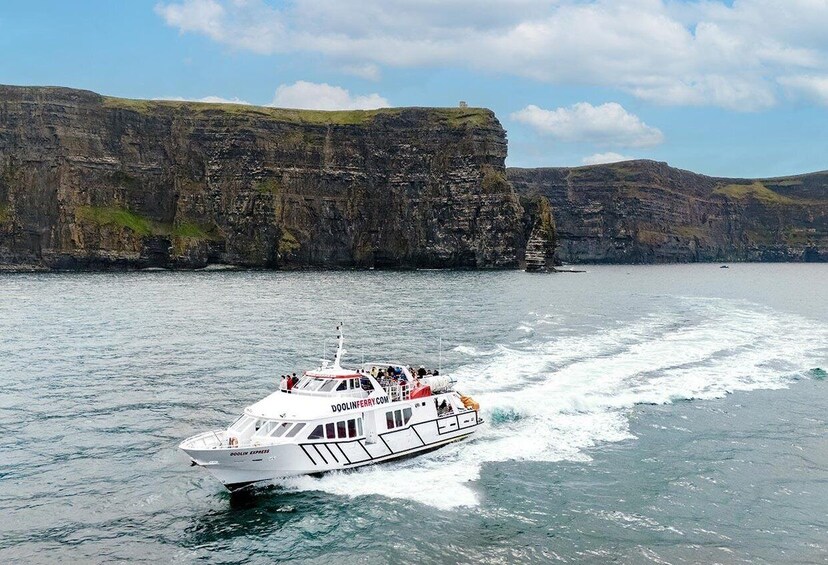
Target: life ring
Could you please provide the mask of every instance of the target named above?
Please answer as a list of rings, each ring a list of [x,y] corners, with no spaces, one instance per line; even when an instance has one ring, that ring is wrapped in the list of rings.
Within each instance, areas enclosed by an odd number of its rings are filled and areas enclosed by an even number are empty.
[[[479,403],[475,402],[471,397],[467,396],[461,395],[461,401],[465,408],[474,410],[479,412]]]
[[[229,447],[234,448],[238,447],[239,443],[238,438],[236,437],[230,437],[228,441],[228,443]]]

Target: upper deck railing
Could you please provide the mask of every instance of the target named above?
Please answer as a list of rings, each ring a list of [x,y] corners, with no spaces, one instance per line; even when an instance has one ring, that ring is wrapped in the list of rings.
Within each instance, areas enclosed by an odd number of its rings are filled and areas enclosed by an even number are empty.
[[[392,402],[410,399],[411,391],[415,388],[406,382],[402,384],[398,381],[382,379],[380,383]]]

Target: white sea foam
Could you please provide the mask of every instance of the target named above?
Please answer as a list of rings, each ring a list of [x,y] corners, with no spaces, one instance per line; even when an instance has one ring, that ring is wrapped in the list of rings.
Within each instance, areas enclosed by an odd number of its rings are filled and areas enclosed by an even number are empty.
[[[454,350],[471,358],[454,372],[462,391],[475,397],[487,422],[472,441],[462,442],[414,459],[368,468],[357,472],[291,480],[284,484],[292,488],[321,490],[347,496],[376,495],[407,499],[442,508],[476,505],[479,501],[473,483],[485,463],[512,460],[552,461],[589,459],[588,449],[601,443],[635,439],[629,429],[628,412],[636,404],[664,404],[682,400],[719,398],[731,392],[785,387],[795,377],[824,359],[828,328],[808,320],[737,301],[680,299],[675,311],[645,315],[630,323],[617,323],[599,332],[540,334],[484,352],[466,344]],[[547,318],[535,316],[523,325],[537,327]]]

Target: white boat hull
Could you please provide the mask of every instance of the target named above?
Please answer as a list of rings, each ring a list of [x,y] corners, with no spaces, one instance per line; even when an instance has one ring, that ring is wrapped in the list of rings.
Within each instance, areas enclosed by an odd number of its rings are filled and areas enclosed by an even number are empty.
[[[252,483],[294,476],[319,474],[339,470],[351,469],[406,457],[433,450],[452,442],[462,440],[473,434],[482,423],[476,411],[470,410],[379,433],[372,444],[366,438],[305,440],[295,443],[279,443],[238,448],[218,447],[209,447],[206,440],[203,448],[194,447],[206,434],[185,440],[180,447],[189,455],[195,464],[203,467],[212,474],[230,490],[236,490]],[[221,443],[223,431],[212,432]]]

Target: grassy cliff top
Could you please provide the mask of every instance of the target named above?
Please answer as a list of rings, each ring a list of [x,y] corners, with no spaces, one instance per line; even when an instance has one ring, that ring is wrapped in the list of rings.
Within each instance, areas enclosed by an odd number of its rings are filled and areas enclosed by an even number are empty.
[[[156,113],[183,112],[195,114],[249,117],[264,117],[284,122],[315,125],[363,125],[383,117],[404,119],[409,116],[415,119],[425,119],[429,124],[451,127],[479,127],[500,126],[493,112],[486,108],[434,107],[401,107],[370,110],[348,110],[330,111],[278,108],[240,104],[186,101],[133,99],[105,96],[86,90],[52,86],[30,86],[0,85],[0,102],[7,101],[67,105],[101,104],[105,108],[126,110],[141,113]]]
[[[828,205],[828,172],[824,171],[782,177],[753,179],[741,178],[712,177],[669,166],[667,163],[648,160],[630,160],[613,163],[573,167],[525,168],[507,168],[512,178],[536,175],[550,175],[560,181],[585,181],[594,184],[642,185],[670,187],[681,192],[701,194],[712,194],[735,200],[757,200],[766,204],[789,205]]]
[[[128,99],[106,96],[102,98],[104,107],[128,110],[144,113],[167,110],[200,113],[215,113],[240,116],[263,117],[285,122],[318,125],[361,125],[369,123],[380,117],[398,117],[407,112],[421,113],[433,122],[455,127],[468,125],[477,127],[491,125],[495,120],[493,111],[483,108],[460,108],[402,107],[367,110],[343,110],[329,111],[281,108],[225,103],[213,103],[184,101]]]

